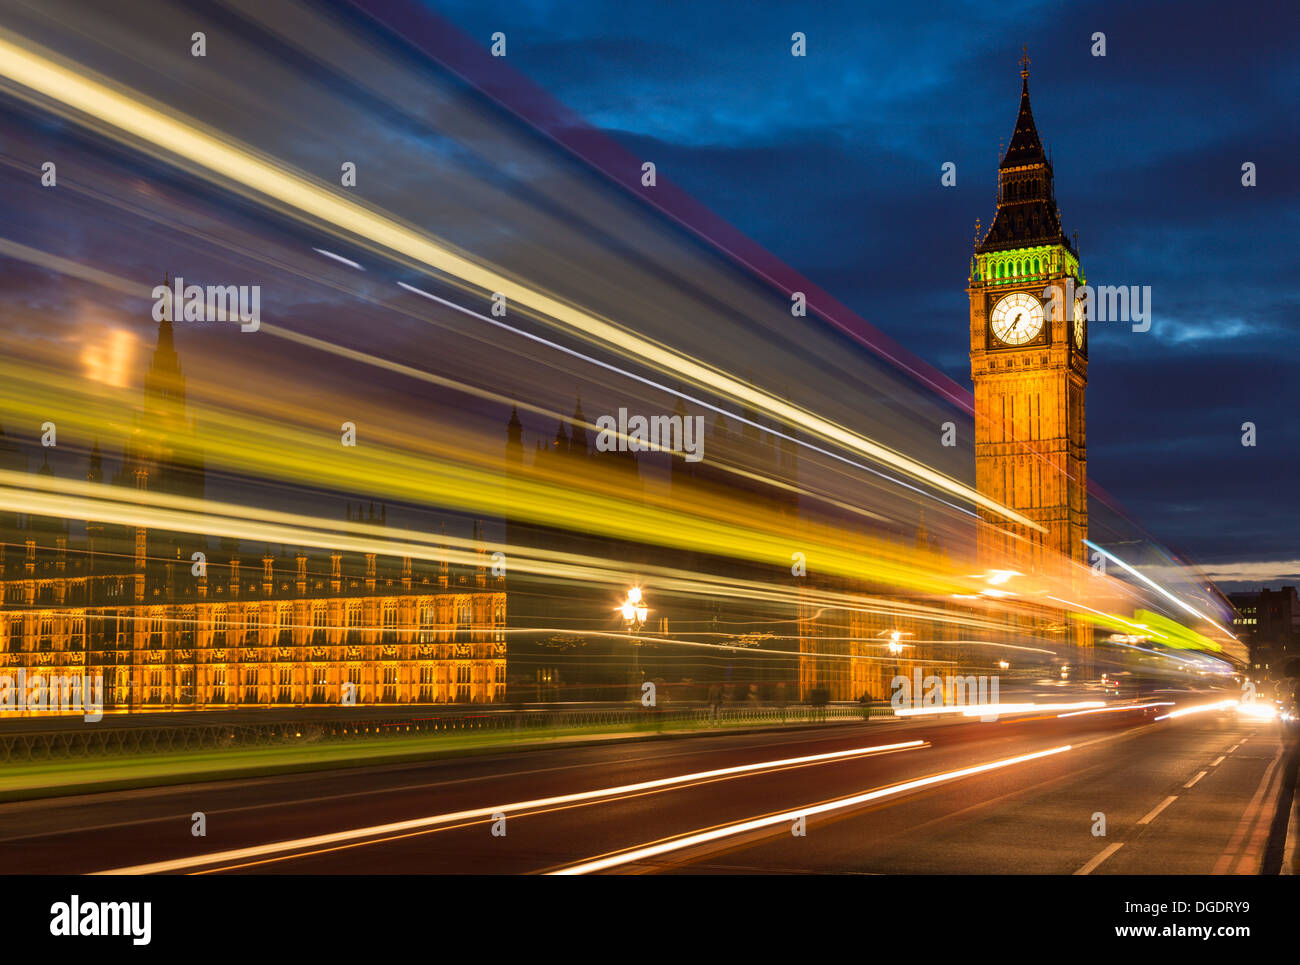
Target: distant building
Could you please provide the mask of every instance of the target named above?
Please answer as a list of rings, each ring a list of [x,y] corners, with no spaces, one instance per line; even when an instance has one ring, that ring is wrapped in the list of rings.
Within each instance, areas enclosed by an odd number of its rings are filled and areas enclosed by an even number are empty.
[[[1267,589],[1251,592],[1232,593],[1227,597],[1235,610],[1233,621],[1234,630],[1247,642],[1250,651],[1252,669],[1264,675],[1278,675],[1284,673],[1283,665],[1300,656],[1300,601],[1295,586],[1283,586],[1276,590]]]
[[[104,709],[123,711],[201,710],[267,706],[338,705],[349,692],[357,704],[484,703],[504,700],[506,676],[506,595],[504,578],[490,575],[486,564],[457,567],[343,552],[241,553],[237,545],[223,539],[215,552],[205,536],[88,521],[84,541],[73,542],[70,520],[0,513],[0,677],[32,681],[57,676],[102,676]],[[198,498],[204,496],[205,474],[170,320],[163,320],[145,384],[144,403],[111,483],[104,480],[103,456],[96,442],[85,470],[88,482]],[[0,468],[26,470],[27,458],[0,429]],[[208,554],[206,573],[193,576],[191,553],[198,548]],[[383,525],[387,513],[372,506],[364,522]]]

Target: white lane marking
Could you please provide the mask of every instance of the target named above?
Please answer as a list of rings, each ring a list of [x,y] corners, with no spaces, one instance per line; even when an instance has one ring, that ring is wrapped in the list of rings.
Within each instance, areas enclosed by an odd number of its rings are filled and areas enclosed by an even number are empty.
[[[740,822],[596,858],[548,872],[552,875],[582,875],[634,862],[788,822],[855,806],[862,803],[904,793],[918,788],[946,782],[1071,750],[1070,744],[1055,748],[934,775],[811,806]]]
[[[1088,875],[1123,846],[1123,841],[1109,845],[1095,856],[1088,862],[1072,874],[1076,875]]]
[[[1225,759],[1226,755],[1224,755],[1219,757],[1209,765],[1212,767],[1218,766]]]
[[[900,743],[872,746],[711,770],[619,786],[437,815],[219,852],[96,872],[101,875],[152,874],[305,848],[472,819],[490,817],[498,812],[516,812],[560,804],[570,804],[623,794],[640,792],[700,780],[737,775],[758,770],[827,762],[896,750],[913,749],[928,745],[926,741],[915,740]]]
[[[1149,812],[1137,822],[1140,826],[1148,824],[1152,821],[1167,807],[1177,799],[1177,796],[1169,796],[1164,801]]]
[[[1208,773],[1206,770],[1202,770],[1184,785],[1185,789],[1193,786]]]
[[[1229,749],[1226,753],[1230,754],[1236,751],[1240,745],[1240,744],[1235,745]]]

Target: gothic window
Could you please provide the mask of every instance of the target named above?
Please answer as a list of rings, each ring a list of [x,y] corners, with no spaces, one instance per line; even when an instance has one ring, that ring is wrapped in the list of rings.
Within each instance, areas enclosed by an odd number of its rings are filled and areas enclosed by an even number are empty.
[[[279,632],[278,637],[278,645],[282,647],[290,647],[293,643],[293,634],[292,627],[293,623],[292,610],[287,604],[279,608],[278,617]]]
[[[505,641],[506,605],[504,601],[499,601],[494,605],[493,618],[494,633],[493,639],[498,642]]]
[[[456,603],[456,625],[455,638],[456,642],[469,642],[471,638],[471,604],[469,600],[461,598]]]
[[[425,603],[420,605],[420,624],[419,643],[436,643],[436,606],[432,603]]]

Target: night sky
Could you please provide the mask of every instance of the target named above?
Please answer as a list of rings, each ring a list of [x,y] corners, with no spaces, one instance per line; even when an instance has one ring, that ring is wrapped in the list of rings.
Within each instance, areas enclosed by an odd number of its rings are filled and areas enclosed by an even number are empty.
[[[1077,231],[1085,273],[1092,284],[1151,286],[1153,314],[1149,333],[1100,322],[1091,328],[1089,403],[1089,474],[1164,543],[1200,563],[1223,584],[1300,578],[1293,511],[1300,456],[1300,367],[1285,341],[1297,332],[1296,256],[1297,218],[1297,16],[1283,4],[1131,3],[746,4],[635,4],[443,0],[428,5],[487,46],[494,30],[507,33],[509,63],[704,203],[904,346],[969,386],[966,278],[976,218],[987,228],[993,212],[998,147],[1010,138],[1018,105],[1020,44],[1029,46],[1034,117],[1054,163],[1057,197],[1067,234]],[[957,165],[957,186],[942,188],[939,168],[948,160]],[[793,31],[808,35],[808,57],[789,55]],[[1242,447],[1241,424],[1256,423],[1258,446]],[[1258,186],[1242,187],[1241,165],[1256,163]],[[1090,55],[1096,31],[1106,33],[1106,57]]]
[[[637,157],[655,160],[661,180],[679,187],[903,346],[968,388],[968,271],[977,218],[987,227],[993,215],[999,146],[1011,137],[1019,101],[1021,44],[1029,46],[1033,115],[1054,163],[1056,194],[1066,233],[1077,233],[1085,274],[1093,285],[1151,286],[1151,331],[1136,334],[1120,322],[1091,325],[1088,401],[1089,474],[1148,532],[1224,585],[1300,580],[1293,509],[1300,458],[1300,368],[1287,340],[1296,333],[1297,137],[1297,14],[1283,3],[919,4],[630,3],[528,0],[426,0],[427,10],[453,23],[486,51],[495,30],[507,33],[509,66]],[[6,101],[0,152],[8,172],[26,171],[0,199],[5,237],[156,281],[162,251],[188,238],[154,227],[123,245],[101,214],[79,221],[46,202],[29,171],[54,152],[93,160],[95,190],[145,191],[164,210],[187,210],[171,198],[191,189],[187,178]],[[398,148],[438,156],[439,143],[359,101],[343,102],[334,118],[297,117],[268,134],[256,104],[230,103],[227,122],[236,137],[271,139],[285,160],[308,169],[339,150],[368,151],[366,165],[385,164]],[[9,313],[8,328],[38,323],[33,338],[75,311],[66,279],[7,260],[0,290],[27,313]],[[339,331],[379,332],[354,298],[298,303],[281,286],[281,317],[337,318]],[[393,211],[412,198],[422,173],[386,168],[366,182]],[[183,78],[197,67],[178,43],[171,62],[137,57],[138,84],[152,72]],[[198,227],[262,219],[221,197]],[[238,89],[240,63],[225,63],[217,42],[211,63]],[[238,27],[218,3],[194,4],[206,19]],[[389,292],[392,280],[368,273],[355,284]],[[1242,187],[1241,167],[1248,160],[1257,166],[1257,187]],[[807,35],[807,57],[790,56],[793,32]],[[1256,424],[1258,446],[1242,447],[1241,425]],[[368,7],[410,11],[410,3],[362,0]],[[944,162],[956,164],[956,187],[939,183]],[[1092,57],[1093,34],[1105,33],[1106,57]],[[353,12],[354,30],[380,29]],[[285,51],[266,46],[261,69]],[[172,33],[189,36],[183,13]],[[185,249],[193,275],[201,256]]]

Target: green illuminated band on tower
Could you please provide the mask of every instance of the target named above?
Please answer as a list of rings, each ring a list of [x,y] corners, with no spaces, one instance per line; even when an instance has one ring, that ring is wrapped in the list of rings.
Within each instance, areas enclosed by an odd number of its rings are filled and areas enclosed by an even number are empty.
[[[1065,275],[1076,278],[1080,284],[1087,284],[1078,260],[1064,245],[1056,244],[1013,249],[978,255],[973,258],[971,282],[998,285],[1022,284],[1027,281]]]

